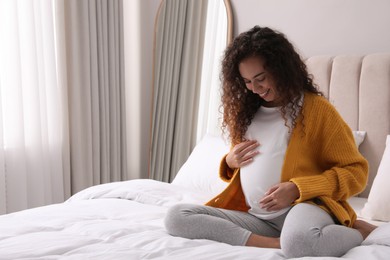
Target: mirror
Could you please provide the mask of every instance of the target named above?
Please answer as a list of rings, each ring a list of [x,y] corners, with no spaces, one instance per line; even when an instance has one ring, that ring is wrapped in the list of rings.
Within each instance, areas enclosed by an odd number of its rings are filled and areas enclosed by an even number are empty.
[[[233,35],[232,20],[232,14],[230,1],[224,1],[209,1],[207,12],[206,29],[204,45],[204,50],[200,91],[199,110],[197,124],[197,142],[207,133],[216,134],[220,134],[220,129],[221,120],[219,111],[220,103],[220,85],[221,83],[219,77],[221,69],[221,61],[225,48],[232,40]]]
[[[220,83],[219,78],[221,57],[228,42],[232,39],[233,24],[230,0],[162,0],[156,19],[155,30],[152,101],[149,177],[157,180],[170,182],[188,157],[196,143],[206,132],[214,132],[218,125],[219,111],[218,113]]]

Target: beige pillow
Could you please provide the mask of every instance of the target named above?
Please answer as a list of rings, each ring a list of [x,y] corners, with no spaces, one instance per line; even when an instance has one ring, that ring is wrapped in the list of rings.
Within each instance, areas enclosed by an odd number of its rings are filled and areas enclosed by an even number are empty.
[[[368,199],[361,212],[363,218],[368,218],[374,220],[386,221],[390,221],[390,190],[389,186],[390,182],[390,135],[388,135],[386,141],[386,145],[385,150],[380,163],[377,174],[375,178],[369,194]]]

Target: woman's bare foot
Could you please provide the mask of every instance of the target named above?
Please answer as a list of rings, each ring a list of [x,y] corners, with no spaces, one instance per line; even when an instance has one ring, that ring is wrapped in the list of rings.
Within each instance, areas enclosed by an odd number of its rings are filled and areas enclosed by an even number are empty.
[[[376,226],[371,224],[365,221],[361,220],[356,220],[353,226],[353,228],[357,229],[362,235],[364,240],[365,239],[366,239],[369,234],[375,229],[378,227]]]
[[[248,239],[246,245],[247,246],[257,247],[270,248],[281,248],[280,243],[280,238],[268,237],[257,235],[252,233]]]

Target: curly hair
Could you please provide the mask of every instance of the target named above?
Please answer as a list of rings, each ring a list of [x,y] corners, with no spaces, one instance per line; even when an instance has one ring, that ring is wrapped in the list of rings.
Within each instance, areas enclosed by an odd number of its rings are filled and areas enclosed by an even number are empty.
[[[222,130],[225,134],[227,129],[233,146],[245,140],[244,136],[257,111],[264,101],[260,96],[248,90],[239,72],[239,66],[240,62],[249,57],[258,57],[263,59],[265,70],[272,75],[275,81],[275,86],[277,91],[280,96],[282,103],[280,110],[287,126],[287,118],[292,116],[292,127],[289,126],[290,130],[296,126],[297,119],[302,110],[301,97],[304,92],[311,92],[319,95],[323,95],[315,86],[313,82],[312,77],[308,74],[306,66],[299,54],[295,51],[294,47],[283,34],[267,27],[262,27],[256,26],[248,31],[242,33],[226,48],[222,62],[222,71],[221,75],[222,85],[222,97],[221,97],[223,113]],[[288,117],[287,111],[291,111]]]

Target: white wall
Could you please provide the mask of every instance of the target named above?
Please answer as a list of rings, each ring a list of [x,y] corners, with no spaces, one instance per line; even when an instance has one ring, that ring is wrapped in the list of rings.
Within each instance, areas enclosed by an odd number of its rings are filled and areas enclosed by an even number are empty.
[[[234,34],[238,35],[239,32],[245,31],[256,25],[267,26],[281,31],[289,38],[304,57],[326,54],[332,55],[343,54],[364,54],[376,52],[390,52],[390,0],[384,0],[271,0],[231,0],[234,17]]]
[[[153,50],[155,17],[161,0],[124,0],[124,28],[125,62],[126,106],[127,129],[128,133],[127,146],[128,170],[127,168],[128,179],[141,178],[148,178],[149,143],[150,125],[151,101],[151,96],[153,77]]]

